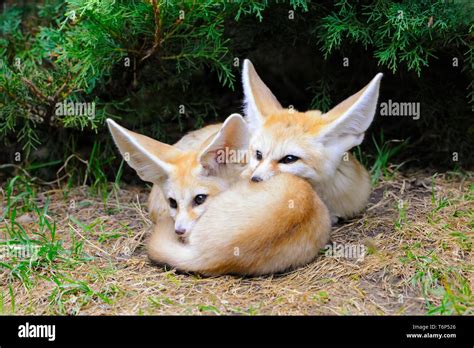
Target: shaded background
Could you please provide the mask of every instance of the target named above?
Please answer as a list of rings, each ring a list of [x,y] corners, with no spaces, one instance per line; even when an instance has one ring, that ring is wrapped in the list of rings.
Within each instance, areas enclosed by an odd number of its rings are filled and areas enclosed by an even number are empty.
[[[88,183],[93,185],[111,180],[139,181],[134,172],[122,163],[104,124],[105,117],[112,117],[126,127],[169,143],[175,142],[186,132],[206,124],[222,121],[228,115],[242,110],[241,63],[245,58],[251,59],[261,77],[284,106],[292,105],[299,110],[317,108],[325,111],[360,89],[378,72],[384,72],[380,101],[419,102],[421,113],[419,121],[408,117],[382,117],[377,114],[362,146],[355,152],[369,168],[377,158],[377,147],[394,152],[389,161],[404,164],[402,168],[417,167],[436,171],[473,169],[472,76],[472,23],[473,3],[468,1],[278,1],[261,2],[257,1],[114,1],[70,0],[66,1],[6,1],[1,14],[0,141],[0,163],[10,163],[16,166],[4,166],[3,177],[18,173],[18,166],[48,181],[65,175],[69,185]],[[95,119],[75,116],[55,117],[55,103],[65,101],[96,102]],[[458,153],[458,161],[453,161],[453,152]],[[348,58],[349,66],[343,66],[344,58]]]

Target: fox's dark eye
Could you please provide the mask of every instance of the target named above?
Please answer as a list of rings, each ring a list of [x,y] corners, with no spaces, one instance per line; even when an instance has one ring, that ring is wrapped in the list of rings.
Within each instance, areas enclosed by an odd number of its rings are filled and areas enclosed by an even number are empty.
[[[179,206],[178,205],[175,199],[171,198],[169,198],[169,204],[171,208],[175,209]]]
[[[262,160],[263,157],[261,152],[257,150],[256,153],[256,158],[258,161]]]
[[[287,155],[279,160],[279,163],[286,164],[290,164],[295,162],[299,160],[300,158],[296,156],[292,155]]]
[[[200,205],[204,203],[207,197],[207,195],[205,194],[200,194],[195,196],[194,201],[195,205]]]

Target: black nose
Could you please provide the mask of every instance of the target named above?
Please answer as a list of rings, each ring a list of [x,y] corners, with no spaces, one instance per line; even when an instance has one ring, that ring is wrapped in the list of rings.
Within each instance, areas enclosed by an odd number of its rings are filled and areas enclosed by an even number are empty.
[[[257,176],[253,176],[251,179],[252,182],[261,182],[262,180],[262,178]]]
[[[175,229],[175,233],[178,235],[182,235],[186,233],[186,230],[184,229]]]

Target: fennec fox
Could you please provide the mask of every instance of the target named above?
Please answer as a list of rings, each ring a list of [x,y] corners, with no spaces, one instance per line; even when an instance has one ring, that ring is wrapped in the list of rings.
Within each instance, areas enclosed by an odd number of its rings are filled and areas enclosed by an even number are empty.
[[[376,108],[382,74],[377,74],[368,85],[324,114],[317,110],[304,112],[283,108],[276,98],[260,78],[249,60],[245,60],[243,70],[243,82],[245,98],[245,117],[251,131],[249,165],[242,175],[256,182],[267,180],[274,175],[280,173],[290,173],[308,180],[327,206],[334,222],[338,217],[347,218],[354,216],[366,206],[371,190],[370,174],[348,151],[362,142],[365,132],[373,120]]]
[[[216,154],[224,148],[237,149],[246,149],[248,145],[247,126],[240,115],[231,115],[216,134],[212,132],[220,127],[204,129],[199,133],[190,135],[173,146],[167,145],[128,130],[108,119],[109,128],[120,151],[129,164],[137,171],[142,179],[153,183],[168,195],[169,211],[156,213],[154,217],[155,226],[148,244],[148,256],[157,263],[166,264],[184,271],[196,272],[207,275],[231,274],[254,275],[281,272],[310,262],[329,239],[330,223],[328,210],[306,180],[287,174],[279,175],[264,183],[258,184],[239,179],[243,163],[223,163],[217,160]],[[188,211],[186,219],[191,220],[183,234],[180,230],[179,203]],[[199,145],[201,149],[193,150],[188,149]],[[207,134],[209,139],[200,144]]]

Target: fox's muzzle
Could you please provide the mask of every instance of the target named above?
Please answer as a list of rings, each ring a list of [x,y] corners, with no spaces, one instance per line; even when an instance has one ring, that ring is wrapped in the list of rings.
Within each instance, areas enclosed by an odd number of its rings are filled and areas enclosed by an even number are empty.
[[[267,162],[260,162],[251,174],[250,177],[252,182],[257,182],[266,181],[268,180],[277,173],[274,169],[269,161]]]

